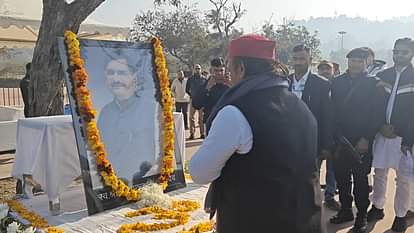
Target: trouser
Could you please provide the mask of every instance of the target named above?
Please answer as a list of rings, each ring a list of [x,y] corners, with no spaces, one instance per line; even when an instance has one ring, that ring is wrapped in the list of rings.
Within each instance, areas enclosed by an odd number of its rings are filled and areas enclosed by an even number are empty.
[[[370,172],[372,161],[372,155],[364,155],[361,160],[361,163],[355,162],[350,154],[343,153],[337,156],[334,160],[334,172],[339,192],[339,198],[341,205],[342,209],[351,209],[353,200],[355,197],[355,203],[359,213],[363,214],[366,213],[368,208],[370,204],[369,198],[368,175]],[[352,187],[352,179],[353,181],[353,190]]]
[[[333,159],[326,159],[325,162],[326,170],[325,177],[325,181],[326,187],[325,185],[324,199],[325,201],[329,201],[334,199],[335,194],[337,186],[336,185],[336,181],[334,171],[333,163]],[[323,161],[324,160],[320,160],[319,167],[320,169]]]
[[[414,213],[414,186],[413,181],[410,186],[410,208],[409,210]]]
[[[325,180],[326,186],[324,196],[325,201],[329,201],[334,199],[336,188],[336,181],[334,171],[333,163],[332,159],[327,159],[326,162],[326,173]]]
[[[188,129],[188,103],[184,102],[176,102],[175,107],[176,105],[176,112],[181,112],[183,114],[185,129]]]
[[[368,175],[368,182],[370,186],[373,186],[373,182],[375,181],[373,181],[374,177],[373,179],[373,174],[371,173],[369,174]]]
[[[190,105],[190,135],[194,135],[196,129],[195,122],[195,114],[197,111],[198,115],[198,123],[200,131],[200,135],[204,135],[204,129],[203,116],[203,112],[202,110],[198,110],[193,107],[192,102]]]
[[[396,217],[405,217],[410,207],[411,182],[409,178],[403,175],[397,170],[396,187],[396,191],[394,199],[394,209]],[[383,209],[385,204],[386,197],[387,183],[389,169],[375,168],[374,181],[372,201],[374,206],[379,209]]]

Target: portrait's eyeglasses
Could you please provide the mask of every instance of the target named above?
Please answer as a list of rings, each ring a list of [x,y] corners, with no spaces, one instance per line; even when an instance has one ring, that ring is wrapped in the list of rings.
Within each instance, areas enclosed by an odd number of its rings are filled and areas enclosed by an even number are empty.
[[[107,75],[112,75],[110,76],[117,74],[115,75],[124,76],[129,74],[129,72],[128,71],[122,70],[117,70],[107,69],[106,72]]]
[[[201,70],[201,68],[195,68],[195,70]]]
[[[393,53],[396,54],[407,55],[411,52],[410,51],[406,50],[395,50],[394,48]]]

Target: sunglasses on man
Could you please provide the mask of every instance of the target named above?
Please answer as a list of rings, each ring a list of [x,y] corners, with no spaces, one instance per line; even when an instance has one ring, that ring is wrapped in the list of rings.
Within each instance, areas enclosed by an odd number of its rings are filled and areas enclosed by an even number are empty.
[[[411,52],[408,50],[395,50],[394,48],[393,53],[393,54],[398,55],[398,54],[403,55],[405,56],[409,54]]]

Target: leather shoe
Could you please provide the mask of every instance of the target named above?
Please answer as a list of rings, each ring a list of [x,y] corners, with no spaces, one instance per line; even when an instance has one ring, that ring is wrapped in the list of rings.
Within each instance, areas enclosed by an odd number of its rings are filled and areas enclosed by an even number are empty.
[[[341,209],[335,216],[330,219],[330,223],[335,224],[341,224],[347,222],[353,221],[354,219],[354,218],[353,214],[352,209]]]
[[[352,230],[355,233],[365,233],[367,230],[367,224],[368,226],[367,218],[367,214],[365,213],[358,213],[355,221],[354,226]]]
[[[405,232],[407,228],[407,224],[406,219],[405,217],[395,217],[392,227],[392,230],[395,232]]]
[[[369,212],[368,211],[368,215],[367,218],[368,222],[377,221],[383,219],[385,215],[383,209],[380,209],[376,208],[373,204]]]

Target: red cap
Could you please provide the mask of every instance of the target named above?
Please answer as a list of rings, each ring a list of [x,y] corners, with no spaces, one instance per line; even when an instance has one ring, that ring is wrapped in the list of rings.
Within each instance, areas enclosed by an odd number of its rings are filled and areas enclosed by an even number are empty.
[[[276,42],[268,39],[262,36],[255,34],[246,34],[235,39],[230,42],[229,48],[228,57],[248,57],[262,59],[271,60],[275,60],[276,56]]]

